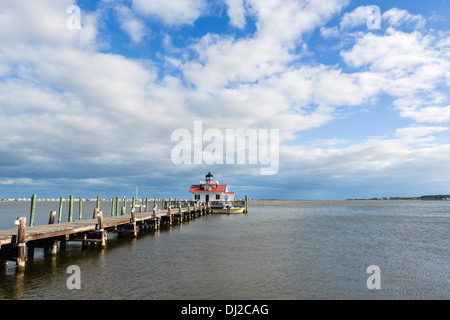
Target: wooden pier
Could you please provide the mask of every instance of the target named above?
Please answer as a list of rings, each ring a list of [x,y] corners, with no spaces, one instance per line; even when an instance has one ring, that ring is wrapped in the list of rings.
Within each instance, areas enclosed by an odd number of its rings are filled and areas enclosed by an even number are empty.
[[[28,257],[33,257],[35,247],[50,250],[52,254],[56,254],[59,248],[63,248],[68,241],[80,241],[83,247],[91,245],[106,246],[108,233],[115,232],[120,236],[128,234],[137,238],[138,230],[156,230],[162,227],[170,226],[175,223],[179,223],[212,213],[211,205],[207,203],[196,204],[185,206],[179,205],[175,202],[174,208],[170,203],[167,209],[158,210],[156,204],[151,212],[137,212],[132,208],[130,213],[126,214],[126,207],[122,207],[121,214],[105,218],[102,211],[94,210],[93,218],[84,220],[59,223],[55,223],[56,217],[56,211],[50,212],[48,225],[33,226],[34,210],[34,203],[32,198],[32,207],[30,217],[30,226],[26,227],[26,217],[18,217],[15,222],[17,229],[0,230],[0,267],[6,268],[9,261],[14,261],[17,268],[23,268]],[[146,207],[141,205],[141,210]]]

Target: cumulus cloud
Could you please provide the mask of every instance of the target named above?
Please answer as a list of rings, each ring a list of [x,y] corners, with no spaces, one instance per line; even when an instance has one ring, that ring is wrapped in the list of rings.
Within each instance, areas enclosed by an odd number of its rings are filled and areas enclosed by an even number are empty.
[[[372,74],[379,76],[379,89],[395,97],[394,105],[401,116],[410,118],[420,123],[426,122],[433,123],[445,122],[449,120],[448,111],[448,98],[441,91],[441,86],[449,81],[450,64],[445,51],[440,49],[439,45],[442,41],[442,37],[438,37],[430,33],[425,35],[417,31],[409,33],[389,29],[385,35],[366,34],[359,38],[355,44],[350,50],[341,52],[341,54],[346,63],[357,68],[368,68]]]
[[[130,35],[132,41],[137,42],[141,42],[143,37],[145,34],[145,27],[142,21],[135,17],[133,11],[129,8],[123,5],[122,5],[115,8],[118,14],[122,29]]]
[[[425,26],[426,20],[422,15],[418,14],[417,15],[411,14],[407,11],[396,8],[392,8],[382,14],[382,18],[388,26],[394,27],[398,27],[404,24],[409,24],[414,26],[415,28],[420,29]]]
[[[50,0],[36,1],[31,2],[21,0],[17,1],[1,1],[0,24],[0,38],[3,45],[15,43],[17,44],[26,43],[30,45],[46,44],[57,45],[74,45],[85,48],[94,45],[97,33],[96,18],[94,13],[84,12],[81,18],[81,22],[80,29],[71,30],[67,26],[67,21],[70,17],[67,13],[67,8],[75,2],[72,0],[64,0],[56,2]]]
[[[145,16],[155,17],[161,19],[165,24],[176,26],[187,24],[193,24],[202,14],[206,6],[206,2],[203,0],[173,0],[169,1],[161,0],[154,0],[150,1],[142,0],[132,0],[132,7],[136,12]]]
[[[230,19],[230,24],[236,27],[241,29],[245,27],[246,21],[246,10],[244,4],[244,0],[226,0],[226,4],[228,5],[228,8],[227,12]]]

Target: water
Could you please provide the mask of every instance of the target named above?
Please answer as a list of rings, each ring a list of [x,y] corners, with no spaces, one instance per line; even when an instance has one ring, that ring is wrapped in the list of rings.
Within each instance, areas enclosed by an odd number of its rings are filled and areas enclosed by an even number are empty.
[[[16,272],[13,262],[9,263],[8,269],[0,273],[0,299],[205,299],[289,300],[294,299],[449,299],[449,250],[450,202],[442,201],[251,201],[248,215],[208,215],[166,230],[142,233],[136,238],[118,238],[110,232],[106,249],[92,248],[82,250],[79,243],[71,243],[55,257],[45,256],[42,249],[36,249],[34,259],[28,262],[24,271]],[[13,220],[19,216],[29,216],[29,203],[0,203],[0,229],[13,228]],[[58,210],[58,203],[37,202],[35,225],[47,223],[50,210]],[[66,283],[69,275],[66,268],[71,265],[78,265],[81,271],[81,290],[68,290]],[[368,290],[366,281],[370,275],[366,271],[369,265],[378,265],[381,271],[381,290]],[[95,202],[83,204],[85,218],[90,218]],[[78,217],[78,204],[74,205],[74,217]],[[102,203],[102,209],[110,208],[109,203]]]

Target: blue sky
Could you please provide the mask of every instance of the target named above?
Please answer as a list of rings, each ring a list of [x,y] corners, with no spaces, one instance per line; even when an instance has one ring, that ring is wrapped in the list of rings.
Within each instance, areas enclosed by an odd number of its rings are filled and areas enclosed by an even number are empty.
[[[28,197],[35,192],[40,197],[132,197],[138,185],[140,196],[189,198],[187,190],[211,171],[220,182],[228,184],[237,197],[296,199],[341,199],[450,193],[450,97],[450,3],[445,0],[422,1],[278,0],[265,1],[247,0],[193,0],[13,1],[0,0],[0,197]],[[174,163],[172,153],[177,144],[171,135],[181,128],[193,134],[194,121],[201,121],[204,132],[209,129],[225,134],[227,129],[279,131],[278,170],[270,175],[261,175],[261,168],[267,165],[258,158],[258,164]],[[79,16],[67,10],[72,4],[80,7]],[[374,18],[380,21],[380,28],[369,28]],[[373,15],[373,7],[379,8],[379,15]],[[79,19],[81,28],[73,27]],[[204,139],[203,148],[211,142]]]

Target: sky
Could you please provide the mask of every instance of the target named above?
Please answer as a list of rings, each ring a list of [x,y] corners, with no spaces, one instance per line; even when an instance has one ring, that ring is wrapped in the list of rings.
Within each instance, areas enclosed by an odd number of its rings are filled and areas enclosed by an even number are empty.
[[[60,198],[69,196],[91,198],[134,197],[138,186],[138,197],[190,198],[189,186],[200,182],[209,171],[220,184],[227,184],[236,198],[273,199],[337,199],[450,194],[450,3],[446,0],[413,1],[287,0],[128,0],[79,1],[67,0],[0,0],[0,198],[17,197]]]

